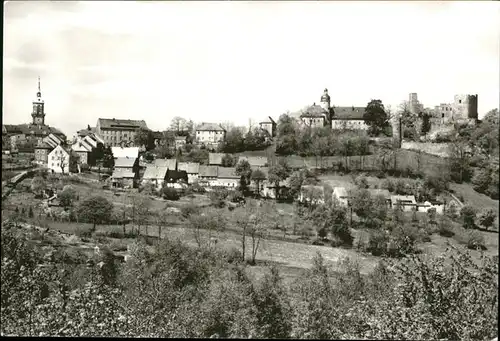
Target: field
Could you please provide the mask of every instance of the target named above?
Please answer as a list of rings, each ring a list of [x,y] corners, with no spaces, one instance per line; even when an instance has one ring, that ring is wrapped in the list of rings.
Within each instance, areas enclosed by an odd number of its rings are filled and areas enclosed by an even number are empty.
[[[495,220],[494,226],[498,229],[499,219],[498,221],[499,209],[499,201],[492,199],[488,196],[484,194],[479,193],[473,190],[471,186],[467,184],[451,184],[450,187],[454,192],[456,196],[464,198],[464,204],[473,205],[471,206],[475,207],[480,210],[483,209],[492,209],[495,213],[497,217]]]

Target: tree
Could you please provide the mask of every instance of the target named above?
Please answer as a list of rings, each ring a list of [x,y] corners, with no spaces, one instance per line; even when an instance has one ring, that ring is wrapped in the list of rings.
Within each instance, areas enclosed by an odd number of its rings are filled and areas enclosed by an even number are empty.
[[[389,125],[389,118],[386,112],[383,104],[381,100],[371,100],[365,109],[365,114],[364,112],[363,118],[365,122],[369,127],[368,132],[371,136],[377,136],[385,130]]]
[[[222,158],[221,162],[223,167],[233,167],[235,163],[235,162],[234,158],[231,155],[226,153]]]
[[[146,226],[146,237],[148,234],[148,228],[149,220],[151,213],[150,208],[151,210],[151,201],[144,197],[140,197],[133,201],[134,209],[135,223],[137,224],[138,230],[139,235],[141,231],[141,226]]]
[[[237,175],[241,177],[240,181],[241,187],[243,192],[247,190],[250,183],[250,180],[252,172],[251,166],[247,160],[240,160],[236,166],[236,175]]]
[[[429,113],[422,113],[421,118],[422,122],[421,127],[421,133],[422,135],[426,135],[431,129],[431,114]]]
[[[259,196],[260,194],[260,189],[261,191],[260,182],[266,179],[266,176],[261,169],[257,169],[253,171],[252,172],[250,179],[251,180],[255,182],[256,186],[256,192]]]
[[[465,229],[474,228],[475,226],[476,210],[473,206],[465,205],[460,211],[460,215],[463,221],[463,225]]]
[[[170,130],[175,132],[178,133],[185,131],[187,127],[187,120],[181,117],[177,116],[173,118],[170,125]]]
[[[299,171],[294,171],[290,176],[289,184],[290,188],[290,195],[292,195],[295,199],[300,192],[300,191],[305,179],[304,178],[303,172]]]
[[[93,231],[95,231],[98,224],[103,224],[108,222],[111,216],[113,208],[113,204],[103,197],[99,196],[93,196],[80,203],[77,212],[78,216],[80,220],[85,222],[89,222],[93,224]]]
[[[487,229],[489,229],[493,224],[496,218],[494,211],[490,208],[491,209],[483,209],[480,213],[478,217],[479,224]]]
[[[211,247],[214,241],[213,238],[225,230],[227,224],[223,215],[218,211],[212,210],[207,212],[200,215],[196,214],[189,216],[187,222],[193,230],[194,237],[199,247]]]
[[[372,206],[372,201],[370,192],[365,189],[353,191],[351,199],[351,203],[352,209],[356,214],[358,216],[365,219],[369,217],[371,212]]]
[[[40,176],[36,176],[32,179],[31,184],[31,189],[35,195],[36,196],[41,196],[46,185],[45,180]]]
[[[226,153],[237,153],[245,150],[244,139],[241,129],[234,127],[233,128],[227,131],[222,147],[222,151]]]
[[[72,206],[73,202],[76,199],[77,193],[76,191],[72,186],[69,185],[65,186],[63,190],[58,196],[58,198],[63,207],[66,209],[71,206]]]
[[[491,170],[488,168],[483,168],[476,172],[472,180],[473,188],[476,191],[480,193],[485,193],[488,189],[490,185],[491,181]]]
[[[136,133],[134,139],[134,143],[135,145],[140,147],[144,146],[147,152],[148,151],[153,150],[155,147],[155,143],[153,133],[151,130],[144,128],[140,128],[136,130]]]
[[[277,123],[276,153],[283,155],[289,155],[294,154],[298,150],[297,135],[298,129],[292,117],[287,114],[282,114]]]
[[[418,137],[418,133],[416,127],[417,120],[418,118],[417,113],[411,111],[409,105],[408,101],[404,101],[399,107],[399,112],[401,119],[401,124],[403,131],[403,137],[408,138],[413,140]]]
[[[277,164],[270,167],[268,173],[268,178],[270,182],[275,184],[276,196],[277,199],[279,195],[279,185],[280,181],[284,181],[291,173],[291,169],[288,165],[285,159],[280,159]]]

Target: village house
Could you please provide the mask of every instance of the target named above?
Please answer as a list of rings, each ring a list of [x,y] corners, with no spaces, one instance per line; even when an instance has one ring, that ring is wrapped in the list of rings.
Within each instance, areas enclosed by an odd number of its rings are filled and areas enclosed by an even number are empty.
[[[89,159],[89,155],[92,151],[93,148],[91,144],[89,143],[84,139],[79,139],[71,146],[71,150],[79,157],[79,164],[88,164]]]
[[[56,135],[52,133],[50,133],[50,134],[42,138],[42,142],[44,142],[53,148],[54,148],[58,145],[63,144],[64,141],[59,137]]]
[[[99,118],[97,122],[95,131],[104,141],[105,146],[119,146],[121,145],[132,146],[136,145],[134,139],[139,130],[149,130],[144,120],[114,119]]]
[[[444,212],[444,206],[445,208],[444,202],[438,201],[425,201],[425,202],[417,204],[417,211],[422,212],[427,212],[431,209],[433,208],[435,209],[437,214],[443,214]]]
[[[34,153],[35,151],[35,158],[34,162],[39,165],[46,166],[47,166],[48,162],[48,156],[49,154],[54,148],[44,142],[40,142],[35,148]]]
[[[167,184],[170,184],[175,183],[179,180],[185,180],[187,183],[187,175],[183,174],[182,172],[178,172],[177,164],[177,160],[173,158],[171,159],[158,159],[154,160],[154,165],[157,166],[161,167],[165,167],[167,168],[166,177],[165,179]]]
[[[134,157],[120,157],[115,159],[114,168],[111,178],[112,187],[135,188],[135,180],[137,179],[138,175],[139,166],[138,162],[138,158]]]
[[[147,166],[142,179],[142,185],[144,185],[148,183],[150,183],[154,184],[157,189],[161,189],[162,188],[167,176],[168,167],[162,166],[158,166],[153,164]]]
[[[416,200],[414,195],[392,195],[390,199],[391,199],[391,208],[394,209],[400,205],[401,209],[406,212],[416,210],[417,206]]]
[[[197,143],[203,145],[212,146],[212,147],[225,140],[226,131],[219,124],[202,122],[195,130],[195,139]]]
[[[268,132],[268,133],[271,138],[276,136],[276,133],[277,123],[269,116],[267,117],[259,123],[259,125],[260,129],[261,129]]]
[[[327,125],[329,116],[329,112],[322,107],[314,103],[313,105],[308,107],[301,113],[300,118],[301,121],[304,126],[314,128],[319,128],[323,127]]]
[[[188,178],[188,184],[192,184],[196,182],[198,180],[199,174],[199,170],[200,164],[195,162],[181,162],[179,163],[178,164],[178,170],[187,172],[186,173]]]
[[[333,201],[338,203],[339,205],[347,207],[349,204],[350,195],[348,191],[345,187],[333,187],[332,196]]]
[[[226,187],[224,188],[232,189],[236,189],[238,186],[240,182],[241,177],[236,174],[236,168],[234,167],[217,167],[217,186]]]
[[[223,153],[209,153],[209,165],[223,166],[222,165],[222,158],[223,158],[225,154]]]
[[[199,180],[200,184],[207,186],[217,186],[218,184],[217,177],[218,173],[217,166],[205,165],[200,165],[199,168]]]
[[[58,145],[48,154],[48,158],[47,167],[54,173],[61,173],[68,174],[69,172],[70,156],[70,152],[65,149],[60,145]]]
[[[331,125],[333,130],[368,130],[368,125],[364,122],[364,117],[365,108],[361,107],[356,107],[352,106],[350,107],[334,107]]]

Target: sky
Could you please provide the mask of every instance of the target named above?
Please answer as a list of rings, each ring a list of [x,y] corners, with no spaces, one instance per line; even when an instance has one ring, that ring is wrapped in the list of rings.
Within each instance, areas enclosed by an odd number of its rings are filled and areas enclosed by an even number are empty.
[[[334,106],[365,106],[372,99],[378,99],[395,109],[412,92],[418,93],[419,100],[427,107],[452,102],[455,94],[478,94],[479,116],[499,106],[500,78],[500,3],[475,1],[453,2],[344,2],[336,1],[302,2],[298,1],[238,2],[105,2],[5,1],[4,5],[3,122],[11,125],[31,122],[32,101],[36,96],[38,75],[41,79],[42,96],[45,101],[46,123],[59,128],[69,136],[88,125],[95,126],[98,118],[144,119],[152,130],[165,130],[176,115],[198,122],[232,122],[238,126],[270,116],[277,120],[280,115],[319,102],[324,88],[328,88]]]

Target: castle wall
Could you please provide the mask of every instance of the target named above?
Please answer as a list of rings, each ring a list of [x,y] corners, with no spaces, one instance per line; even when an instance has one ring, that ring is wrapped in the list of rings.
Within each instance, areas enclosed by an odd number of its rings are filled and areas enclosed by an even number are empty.
[[[419,142],[413,142],[403,141],[401,144],[401,149],[413,150],[418,151],[425,152],[425,153],[439,156],[444,157],[449,157],[449,143],[441,143]]]

